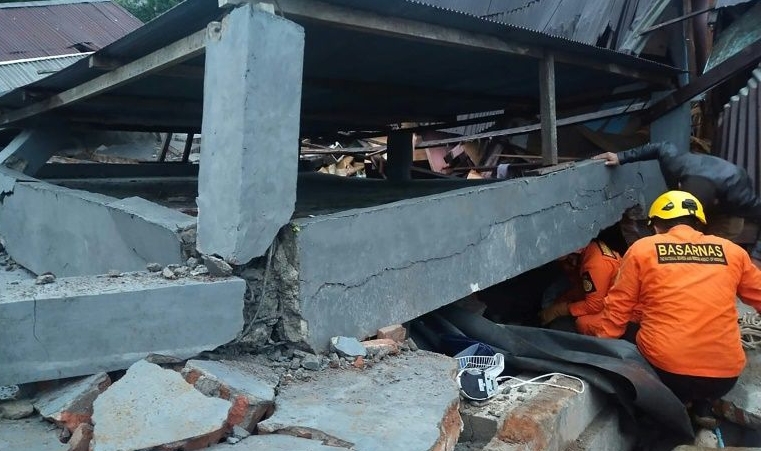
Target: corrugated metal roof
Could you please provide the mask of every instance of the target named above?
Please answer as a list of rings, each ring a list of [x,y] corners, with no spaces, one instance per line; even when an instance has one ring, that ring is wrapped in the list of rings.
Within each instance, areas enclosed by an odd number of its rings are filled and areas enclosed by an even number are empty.
[[[141,26],[141,22],[120,6],[110,1],[88,0],[89,1],[37,2],[28,2],[4,4],[0,11],[0,61],[7,61],[68,54],[81,49],[74,46],[81,44],[92,50],[100,49]]]
[[[454,119],[457,115],[503,109],[517,98],[538,104],[538,59],[521,55],[480,51],[474,47],[443,45],[431,39],[415,39],[411,36],[384,33],[286,14],[286,18],[296,21],[305,29],[304,80],[302,95],[302,131],[369,130],[401,121],[423,122]],[[599,66],[558,62],[556,72],[556,93],[559,99],[574,95],[597,93],[632,83],[628,70],[664,77],[674,76],[677,71],[673,68],[620,53],[409,0],[324,0],[314,3],[314,8],[345,7],[348,11],[363,11],[392,20],[408,20],[501,40],[511,44],[545,48],[568,57],[598,62]],[[157,73],[111,90],[108,95],[114,102],[101,101],[97,96],[55,111],[69,120],[75,115],[113,124],[169,130],[170,124],[187,123],[189,130],[199,126],[203,88],[203,78],[169,77]],[[182,3],[163,15],[99,51],[95,55],[120,61],[132,61],[204,28],[210,21],[219,20],[225,13],[214,0],[193,0]],[[24,88],[49,93],[63,92],[104,73],[80,61],[68,68]],[[0,97],[0,106],[12,109],[28,105],[30,100],[22,95],[22,90],[15,90]],[[184,66],[203,67],[203,56],[184,62]],[[151,106],[142,99],[163,100],[164,111]],[[140,98],[140,102],[119,102],[123,98]],[[303,0],[305,11],[311,11],[310,2]],[[413,64],[415,70],[399,70]]]
[[[92,53],[93,52],[38,58],[4,62],[0,62],[0,93],[2,93],[34,82],[57,72]]]
[[[632,38],[631,34],[636,32],[634,25],[641,20],[654,5],[669,4],[668,0],[497,0],[421,0],[425,3],[528,29],[586,44],[617,50],[621,44]]]

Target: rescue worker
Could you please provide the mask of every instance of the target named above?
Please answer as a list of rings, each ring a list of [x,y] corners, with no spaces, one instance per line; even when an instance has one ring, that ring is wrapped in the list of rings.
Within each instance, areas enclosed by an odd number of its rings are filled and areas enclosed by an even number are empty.
[[[656,233],[635,242],[623,256],[618,278],[607,294],[600,327],[596,329],[599,337],[616,338],[621,337],[636,308],[641,312],[640,328],[636,336],[636,345],[667,387],[680,399],[687,404],[697,401],[706,405],[707,400],[718,399],[734,386],[747,361],[741,345],[736,296],[757,310],[761,309],[761,271],[753,265],[748,254],[739,246],[726,239],[711,235],[704,235],[700,230],[706,223],[703,207],[695,196],[683,191],[667,191],[654,201],[647,216]]]
[[[593,329],[600,319],[604,299],[618,272],[621,257],[605,243],[598,239],[594,239],[587,246],[570,254],[560,261],[561,265],[568,265],[572,260],[572,286],[551,305],[544,309],[539,313],[541,325],[546,326],[559,318],[569,316],[575,318],[575,328],[580,333],[588,335],[594,335]]]
[[[691,192],[702,204],[708,219],[708,226],[706,233],[716,235],[731,240],[735,238],[742,232],[745,218],[757,221],[761,220],[761,200],[756,194],[753,184],[746,171],[730,162],[712,155],[691,152],[685,149],[680,149],[668,142],[648,144],[617,153],[609,152],[597,155],[591,158],[605,160],[605,166],[615,166],[637,161],[657,159],[664,178],[669,189]],[[755,265],[761,268],[761,239],[758,239],[751,253]]]

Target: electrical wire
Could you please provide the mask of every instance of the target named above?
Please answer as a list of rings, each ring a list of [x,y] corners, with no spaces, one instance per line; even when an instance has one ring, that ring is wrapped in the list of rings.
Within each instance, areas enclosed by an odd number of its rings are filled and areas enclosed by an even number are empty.
[[[585,390],[585,383],[579,378],[562,373],[553,372],[541,375],[528,380],[524,380],[513,376],[502,376],[497,378],[497,381],[500,385],[500,392],[507,388],[511,389],[526,385],[541,385],[570,390],[581,395]],[[582,388],[578,388],[570,386],[547,382],[539,381],[542,379],[551,378],[554,376],[562,376],[577,381]],[[507,383],[501,384],[504,381],[518,381],[518,383],[514,384]]]

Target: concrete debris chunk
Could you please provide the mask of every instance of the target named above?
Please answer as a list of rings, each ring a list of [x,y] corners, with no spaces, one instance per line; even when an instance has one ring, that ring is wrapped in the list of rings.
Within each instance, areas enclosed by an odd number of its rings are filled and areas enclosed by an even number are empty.
[[[54,428],[48,423],[37,418],[28,418],[20,420],[0,420],[0,450],[5,451],[63,451],[67,448],[59,441],[58,434]]]
[[[34,408],[32,404],[29,400],[12,400],[10,401],[0,402],[0,418],[4,419],[15,420],[21,419],[29,416],[34,413]]]
[[[308,354],[301,360],[301,366],[306,369],[312,371],[316,371],[320,369],[322,360],[319,356],[312,354]]]
[[[362,344],[372,358],[380,359],[391,354],[399,354],[399,346],[396,341],[386,338],[370,340],[362,342]]]
[[[207,267],[203,266],[198,266],[189,273],[193,276],[195,276],[206,275],[210,273]]]
[[[336,337],[332,337],[330,341],[331,350],[344,357],[353,357],[360,356],[364,357],[368,354],[365,348],[355,337],[347,337],[340,336]]]
[[[203,255],[204,266],[208,269],[210,275],[216,277],[226,277],[232,275],[233,271],[232,267],[228,263],[222,259],[218,257],[209,255]]]
[[[238,442],[234,445],[228,444],[223,444],[212,447],[207,451],[346,451],[346,449],[337,447],[324,445],[320,441],[286,435],[275,434],[273,435],[254,435]]]
[[[51,284],[51,283],[55,282],[56,278],[55,275],[48,273],[38,275],[35,281],[36,284],[39,285]]]
[[[189,257],[186,261],[187,268],[188,267],[192,269],[199,265],[199,261],[197,258],[193,257]]]
[[[16,399],[20,391],[18,385],[4,385],[0,387],[0,401]]]
[[[406,339],[406,330],[401,324],[397,324],[384,327],[379,329],[377,333],[377,339],[390,339],[396,342],[401,343]]]
[[[122,276],[122,272],[117,270],[109,270],[107,274],[107,277],[117,278]]]
[[[154,353],[150,353],[145,359],[147,362],[159,365],[169,365],[180,364],[185,362],[185,360],[177,357],[165,355]]]
[[[146,269],[150,272],[158,272],[162,271],[163,267],[162,265],[158,263],[152,262],[153,263],[149,263],[146,265]]]
[[[94,431],[92,451],[132,451],[150,449],[160,446],[162,450],[197,449],[209,446],[221,440],[226,430],[226,421],[231,405],[229,401],[205,396],[185,381],[179,373],[165,369],[145,361],[138,361],[129,368],[126,374],[96,400],[94,406]]]
[[[238,425],[252,433],[257,423],[274,409],[276,378],[275,374],[268,368],[250,363],[247,367],[230,362],[191,360],[186,363],[182,373],[187,382],[192,384],[202,393],[208,396],[217,397],[231,401],[234,405],[227,420],[230,425]]]
[[[172,280],[177,279],[177,276],[174,272],[174,271],[167,267],[162,270],[161,274],[165,279]]]
[[[66,382],[60,386],[42,393],[34,402],[34,406],[43,417],[73,432],[81,423],[90,423],[93,412],[93,404],[96,398],[111,385],[111,381],[107,373],[99,373],[91,376]]]
[[[754,429],[761,429],[761,399],[758,395],[761,390],[761,350],[746,350],[747,364],[740,375],[736,384],[714,407],[726,419],[734,423]]]
[[[325,445],[338,446],[358,451],[384,451],[393,450],[416,451],[452,451],[457,442],[462,426],[458,408],[460,399],[455,377],[457,363],[449,357],[421,351],[412,358],[401,356],[386,359],[361,372],[333,369],[316,372],[308,382],[294,383],[280,387],[277,399],[277,408],[273,416],[259,423],[258,428],[261,434],[285,434],[311,438]],[[255,437],[251,437],[235,446],[240,446]]]

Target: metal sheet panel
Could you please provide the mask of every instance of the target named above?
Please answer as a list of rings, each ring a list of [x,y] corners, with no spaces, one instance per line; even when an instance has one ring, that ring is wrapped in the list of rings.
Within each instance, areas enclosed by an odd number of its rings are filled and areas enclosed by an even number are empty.
[[[82,2],[36,2],[4,4],[0,9],[0,61],[7,61],[40,57],[70,54],[77,51],[75,45],[84,44],[93,50],[102,48],[141,26],[141,22],[120,6],[110,1],[91,0]]]
[[[91,54],[92,53],[77,53],[75,54],[22,60],[5,62],[0,62],[0,94],[11,90],[37,81],[61,70],[79,60]]]

